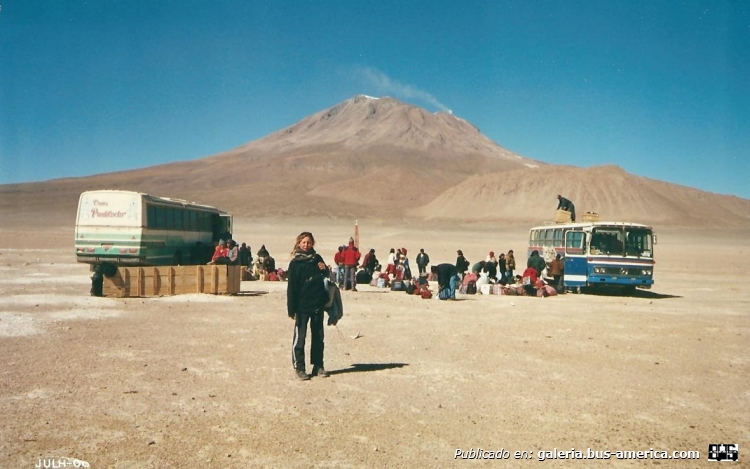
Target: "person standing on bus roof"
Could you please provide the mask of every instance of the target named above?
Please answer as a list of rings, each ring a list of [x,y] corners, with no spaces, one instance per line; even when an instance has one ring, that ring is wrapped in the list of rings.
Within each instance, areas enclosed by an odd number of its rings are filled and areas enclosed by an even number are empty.
[[[287,306],[288,316],[295,321],[293,344],[292,362],[297,378],[303,380],[309,380],[311,376],[306,374],[305,367],[305,344],[308,322],[310,323],[311,341],[310,356],[312,367],[312,376],[328,377],[329,373],[324,369],[324,307],[330,298],[323,279],[329,277],[329,270],[323,259],[314,249],[314,238],[311,232],[302,232],[296,239],[292,253],[293,257],[288,268]]]
[[[558,203],[557,210],[564,210],[570,212],[571,216],[571,222],[575,222],[576,217],[575,216],[575,208],[573,203],[568,199],[558,194],[557,197],[559,202]]]

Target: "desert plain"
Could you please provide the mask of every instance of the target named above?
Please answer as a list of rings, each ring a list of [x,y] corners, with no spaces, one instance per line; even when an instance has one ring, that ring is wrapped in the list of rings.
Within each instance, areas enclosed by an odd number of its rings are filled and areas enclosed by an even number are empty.
[[[117,299],[89,297],[90,271],[73,257],[73,219],[57,216],[26,222],[20,213],[0,224],[0,466],[29,469],[54,461],[85,461],[91,468],[215,468],[280,467],[370,468],[375,467],[715,467],[706,458],[709,443],[738,443],[741,459],[731,467],[748,467],[750,434],[749,384],[750,297],[747,286],[750,245],[746,230],[657,227],[655,286],[629,297],[612,294],[568,294],[549,298],[467,295],[449,303],[366,286],[343,294],[345,314],[338,327],[326,327],[326,366],[333,376],[302,382],[294,378],[291,363],[292,322],[286,317],[284,282],[243,282],[240,296],[184,295],[170,297]],[[523,264],[528,225],[400,223],[364,219],[359,221],[361,248],[375,248],[381,261],[391,247],[407,247],[412,264],[419,248],[425,248],[433,262],[455,262],[455,249],[462,249],[472,264],[488,253],[514,249]],[[296,233],[311,229],[317,238],[317,249],[330,263],[335,249],[353,234],[353,219],[235,219],[235,239],[257,249],[264,243],[281,267],[286,264]],[[700,451],[700,459],[617,459],[616,451]],[[540,452],[582,451],[611,452],[610,459],[547,459],[541,463]],[[456,451],[473,451],[508,453],[505,459],[462,459]]]

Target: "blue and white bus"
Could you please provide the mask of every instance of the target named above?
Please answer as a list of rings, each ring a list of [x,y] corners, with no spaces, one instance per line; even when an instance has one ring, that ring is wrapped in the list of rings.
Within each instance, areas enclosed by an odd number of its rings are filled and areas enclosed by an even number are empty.
[[[554,252],[563,255],[565,268],[563,278],[564,287],[572,289],[600,286],[618,286],[630,294],[637,288],[650,288],[653,284],[655,235],[651,227],[642,224],[619,222],[602,222],[601,221],[540,226],[532,228],[529,235],[528,256],[533,250],[538,250],[540,254]]]
[[[144,193],[118,190],[97,190],[82,193],[79,200],[75,232],[75,250],[77,261],[95,266],[105,264],[142,266],[203,264],[210,260],[218,239],[227,239],[232,229],[232,216],[219,209],[182,200],[152,196]]]

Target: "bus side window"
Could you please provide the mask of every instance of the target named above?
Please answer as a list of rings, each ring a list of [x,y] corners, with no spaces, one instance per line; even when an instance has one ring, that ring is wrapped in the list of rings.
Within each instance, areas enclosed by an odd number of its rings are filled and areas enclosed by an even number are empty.
[[[147,210],[147,214],[146,227],[150,228],[156,226],[156,207],[152,206],[148,206]]]
[[[192,231],[197,231],[199,226],[197,222],[197,212],[193,211],[189,212],[190,220],[189,229]]]
[[[182,230],[184,225],[183,222],[183,210],[179,209],[175,209],[174,211],[175,215],[174,217],[175,223],[175,229],[178,230]]]
[[[565,235],[565,250],[566,254],[576,255],[580,255],[584,253],[583,249],[585,242],[585,233],[581,231],[568,231]]]
[[[563,245],[563,230],[560,228],[558,228],[554,230],[554,246],[557,247],[562,247]]]
[[[166,213],[164,207],[155,207],[155,218],[153,227],[160,229],[166,229]]]

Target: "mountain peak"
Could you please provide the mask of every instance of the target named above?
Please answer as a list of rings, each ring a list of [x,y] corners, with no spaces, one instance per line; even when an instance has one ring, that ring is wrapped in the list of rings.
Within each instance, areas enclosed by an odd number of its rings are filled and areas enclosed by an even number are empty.
[[[264,152],[280,152],[303,146],[322,146],[339,145],[350,151],[365,153],[374,148],[393,147],[414,152],[429,152],[438,157],[454,157],[466,154],[494,155],[515,165],[523,163],[518,159],[525,159],[501,147],[480,133],[478,128],[467,121],[446,112],[432,113],[420,107],[406,103],[391,97],[375,97],[364,95],[358,95],[318,112],[286,128],[237,149],[232,153],[240,153],[253,148],[263,148]]]

